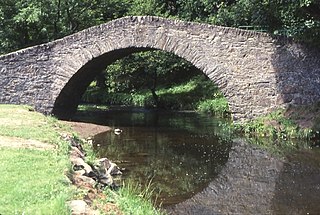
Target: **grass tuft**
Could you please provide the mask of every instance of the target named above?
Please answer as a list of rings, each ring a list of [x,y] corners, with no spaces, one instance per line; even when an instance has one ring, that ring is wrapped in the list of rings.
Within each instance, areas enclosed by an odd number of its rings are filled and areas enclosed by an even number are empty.
[[[124,214],[135,214],[158,215],[164,215],[165,213],[159,209],[155,208],[154,204],[152,204],[152,198],[154,190],[152,187],[151,182],[143,189],[138,184],[131,181],[127,181],[118,191],[113,191],[108,188],[105,192],[108,197],[107,201],[110,202],[115,203]]]

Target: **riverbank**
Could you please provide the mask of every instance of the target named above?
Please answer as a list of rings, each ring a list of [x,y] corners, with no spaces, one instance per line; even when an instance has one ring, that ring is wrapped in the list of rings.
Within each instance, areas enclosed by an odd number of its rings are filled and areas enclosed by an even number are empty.
[[[0,105],[0,169],[1,173],[0,182],[0,214],[69,214],[70,212],[66,202],[72,199],[75,191],[70,184],[69,180],[65,175],[66,171],[70,168],[67,143],[60,138],[59,131],[64,130],[58,121],[50,117],[46,117],[25,107],[10,105]]]
[[[78,123],[74,124],[70,123],[61,122],[51,117],[46,117],[25,106],[5,105],[0,105],[0,169],[1,173],[0,184],[0,214],[70,214],[69,202],[72,200],[82,199],[91,193],[82,188],[73,186],[69,178],[72,169],[69,157],[69,153],[70,143],[63,137],[76,135],[70,126],[79,131],[88,131],[81,137],[85,138],[90,133],[95,135],[95,132],[108,131],[109,127]],[[143,200],[138,196],[142,193],[136,189],[123,188],[121,192],[112,191],[107,189],[104,193],[98,193],[97,198],[91,208],[96,210],[87,214],[98,214],[98,209],[104,214],[133,214],[137,213],[162,214],[157,210],[155,210],[149,200]],[[76,140],[81,141],[79,136]]]
[[[312,147],[319,147],[320,143],[320,103],[315,103],[317,104],[302,106],[291,106],[285,109],[279,109],[266,115],[234,125],[233,128],[236,133],[241,135],[247,139],[247,141],[261,146],[267,149],[281,154],[299,149],[306,149]]]
[[[70,210],[66,204],[69,200],[87,197],[90,192],[80,189],[74,189],[66,175],[70,172],[71,168],[69,160],[69,143],[61,138],[61,133],[71,135],[76,130],[84,135],[79,140],[94,134],[110,130],[108,126],[98,126],[93,124],[89,124],[68,122],[67,123],[61,122],[51,117],[45,117],[38,113],[34,112],[31,108],[11,105],[0,105],[0,170],[2,173],[0,180],[0,214],[22,213],[29,214],[70,214]],[[108,189],[103,195],[97,193],[98,201],[92,201],[95,208],[103,208],[105,214],[151,214],[162,213],[154,209],[149,201],[143,201],[137,196],[145,196],[148,200],[148,192],[143,191],[132,185],[128,185],[120,192],[116,192]],[[289,174],[285,175],[288,169],[291,170],[293,165],[299,166],[300,164],[293,164],[287,165],[284,161],[285,168],[276,169],[282,178],[278,183],[286,186],[285,192],[289,193],[290,189],[294,184],[286,183],[296,176],[309,175],[314,172],[317,173],[317,169],[312,169],[311,173],[303,171],[304,167],[300,168],[302,173],[297,175],[294,171]],[[223,168],[229,173],[240,169],[236,161],[231,166]],[[316,181],[306,181],[310,184],[317,190],[318,185]],[[284,202],[285,207],[278,209],[284,211],[288,210],[288,202]],[[147,212],[139,210],[144,203],[148,205],[144,208],[150,212]],[[248,161],[247,164],[249,172],[254,170],[250,169],[253,162]],[[277,198],[279,198],[286,193],[278,192]],[[306,151],[301,159],[311,154]],[[314,115],[310,120],[314,120],[318,117]],[[318,159],[313,161],[315,164],[319,163]],[[219,184],[216,186],[223,186],[227,187],[227,185]],[[317,174],[311,178],[318,178]],[[220,195],[219,199],[224,201]],[[228,167],[233,170],[228,171]],[[299,200],[297,195],[295,200]],[[231,178],[234,176],[225,176]],[[267,158],[274,159],[267,156]],[[280,199],[274,201],[280,201]]]
[[[72,130],[76,132],[79,136],[80,137],[84,139],[95,136],[97,134],[104,132],[111,131],[112,129],[111,127],[107,126],[99,125],[91,123],[87,123],[70,121],[61,121],[61,122],[70,126]]]

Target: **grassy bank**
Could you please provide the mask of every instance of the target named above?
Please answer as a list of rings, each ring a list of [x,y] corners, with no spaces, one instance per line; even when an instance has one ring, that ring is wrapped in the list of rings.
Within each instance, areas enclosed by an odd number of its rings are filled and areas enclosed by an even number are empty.
[[[239,124],[235,124],[233,128],[235,132],[244,136],[251,142],[258,144],[262,146],[282,153],[288,151],[305,148],[309,148],[319,142],[319,137],[320,108],[320,104],[313,104],[315,105],[302,106],[296,107],[292,106],[286,109],[280,109],[264,116]]]
[[[280,139],[284,140],[291,139],[305,139],[310,138],[312,132],[312,128],[302,128],[296,123],[291,119],[285,116],[286,110],[280,109],[264,116],[255,119],[250,121],[246,122],[238,127],[239,131],[240,130],[248,136],[253,137],[269,137],[275,139]]]
[[[201,75],[199,75],[185,82],[172,85],[170,87],[166,86],[158,86],[155,92],[158,97],[157,105],[150,90],[145,89],[128,93],[129,92],[107,92],[106,90],[97,88],[95,81],[92,83],[83,96],[83,102],[97,104],[115,105],[132,106],[136,106],[148,108],[156,108],[172,110],[196,110],[202,112],[213,114],[223,115],[228,113],[228,105],[227,101],[223,95],[213,83],[208,79]]]
[[[76,189],[69,182],[65,175],[70,170],[69,151],[69,144],[61,139],[60,132],[66,132],[71,133],[70,128],[51,117],[46,117],[24,106],[4,105],[0,105],[0,140],[0,169],[1,173],[0,182],[0,214],[63,214],[71,214],[66,202],[69,200],[85,196],[88,190]],[[95,206],[101,210],[105,214],[163,214],[160,211],[155,209],[152,204],[147,191],[143,191],[138,189],[133,189],[134,185],[126,185],[118,191],[105,190],[105,199],[96,199]],[[87,151],[91,155],[90,159],[94,159],[94,155],[91,149],[87,147]],[[116,206],[110,210],[104,210],[111,204]]]
[[[6,145],[14,144],[16,148],[0,146],[0,169],[1,173],[0,182],[0,214],[70,214],[69,210],[66,205],[66,201],[72,197],[73,193],[63,172],[68,170],[69,166],[67,144],[61,140],[58,131],[62,129],[57,121],[52,118],[45,117],[38,113],[29,111],[27,107],[23,107],[8,105],[0,105],[0,136],[19,137],[19,139],[14,138],[8,139]],[[47,143],[47,149],[40,150],[35,147],[29,147],[36,140]],[[21,147],[16,145],[17,141],[21,143]],[[28,140],[29,145],[24,143],[24,140]]]
[[[93,201],[93,205],[104,214],[113,215],[117,214],[132,215],[138,214],[155,215],[163,215],[166,213],[155,205],[155,201],[151,198],[155,191],[151,188],[151,184],[146,187],[141,187],[137,182],[131,181],[125,181],[125,184],[120,184],[120,188],[116,189],[105,188],[99,196],[99,198],[97,198]],[[86,161],[91,164],[94,164],[98,158],[92,148],[87,144],[83,143],[84,149],[86,152]],[[84,189],[81,194],[82,198],[92,191]]]

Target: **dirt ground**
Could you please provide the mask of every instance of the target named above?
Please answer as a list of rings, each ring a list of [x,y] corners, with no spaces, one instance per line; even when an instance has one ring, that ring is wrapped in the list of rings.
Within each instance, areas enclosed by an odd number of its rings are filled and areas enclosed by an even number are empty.
[[[28,139],[30,140],[14,137],[12,137],[0,136],[0,146],[16,148],[35,148],[41,150],[54,149],[55,147],[55,146],[50,144],[41,142],[36,140],[34,140]]]
[[[42,142],[35,140],[18,138],[16,137],[0,136],[0,146],[4,147],[23,148],[30,148],[42,150],[48,150],[53,149],[56,147],[54,145],[47,143]],[[111,128],[107,126],[103,126],[89,123],[76,122],[62,121],[64,123],[68,124],[80,137],[85,139],[91,136],[93,136],[99,133],[104,132],[111,130]]]
[[[61,121],[64,123],[68,124],[74,131],[78,133],[81,138],[87,138],[103,132],[110,131],[111,129],[110,127],[106,126],[99,125],[90,123],[77,122],[67,121]]]

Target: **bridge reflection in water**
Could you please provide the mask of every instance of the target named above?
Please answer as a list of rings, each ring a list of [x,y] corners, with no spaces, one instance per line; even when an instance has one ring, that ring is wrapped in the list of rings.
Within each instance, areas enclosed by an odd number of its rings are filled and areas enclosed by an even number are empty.
[[[119,163],[121,167],[126,167],[125,180],[130,178],[139,183],[146,184],[148,180],[152,180],[157,191],[163,190],[159,200],[164,201],[163,205],[169,214],[280,214],[317,214],[320,210],[320,152],[316,150],[304,151],[281,158],[255,146],[247,144],[241,139],[235,140],[231,143],[226,121],[219,119],[213,119],[193,113],[179,112],[147,112],[139,110],[131,111],[118,110],[120,111],[103,112],[99,114],[87,113],[78,115],[78,120],[87,121],[119,127],[124,130],[120,135],[116,135],[111,132],[98,134],[95,139],[96,150],[100,156],[107,156]]]
[[[320,208],[320,154],[318,150],[310,151],[300,152],[285,159],[281,159],[259,148],[249,145],[241,140],[236,140],[231,148],[228,161],[218,177],[216,178],[201,192],[184,202],[167,208],[168,214],[198,214],[202,215],[223,214],[276,214],[280,215],[287,214],[319,214]]]

